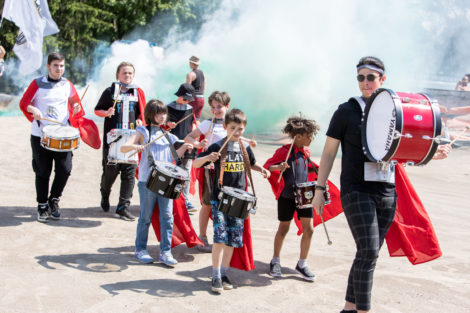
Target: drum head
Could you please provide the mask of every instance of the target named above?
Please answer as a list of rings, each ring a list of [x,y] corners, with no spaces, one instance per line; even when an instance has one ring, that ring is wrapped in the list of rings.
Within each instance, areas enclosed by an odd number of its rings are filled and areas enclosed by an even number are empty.
[[[235,188],[233,187],[223,186],[221,190],[224,193],[231,196],[242,200],[249,201],[254,201],[255,199],[254,195],[245,191],[241,189]]]
[[[299,183],[295,185],[299,188],[305,187],[312,186],[313,186],[317,184],[317,182],[315,181],[310,181],[312,182]]]
[[[394,139],[396,130],[401,131],[401,102],[396,94],[392,90],[384,89],[379,89],[369,100],[366,106],[364,114],[364,119],[362,123],[362,141],[364,152],[369,159],[374,162],[381,161],[388,161],[397,145],[398,140]]]
[[[43,134],[44,134],[49,137],[58,138],[75,138],[80,136],[79,130],[76,128],[70,126],[62,125],[46,125],[42,130]]]
[[[170,177],[176,178],[184,180],[189,180],[189,175],[188,171],[180,167],[168,162],[160,161],[155,161],[155,166],[158,171]]]

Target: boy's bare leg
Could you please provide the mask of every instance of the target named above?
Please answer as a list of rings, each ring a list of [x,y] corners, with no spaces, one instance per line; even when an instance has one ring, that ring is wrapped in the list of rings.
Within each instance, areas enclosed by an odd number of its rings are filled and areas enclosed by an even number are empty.
[[[211,209],[212,209],[210,205],[203,204],[199,215],[199,231],[200,237],[206,237],[207,235],[207,228],[209,220]]]
[[[290,221],[281,221],[279,224],[277,232],[275,236],[274,243],[274,252],[273,257],[275,258],[279,258],[283,243],[284,240],[289,230],[290,226]]]
[[[224,268],[229,268],[232,257],[234,251],[234,247],[224,245],[223,249],[222,266],[226,267]]]
[[[311,240],[314,232],[312,218],[300,218],[301,223],[303,231],[300,247],[300,259],[307,259],[311,243]]]

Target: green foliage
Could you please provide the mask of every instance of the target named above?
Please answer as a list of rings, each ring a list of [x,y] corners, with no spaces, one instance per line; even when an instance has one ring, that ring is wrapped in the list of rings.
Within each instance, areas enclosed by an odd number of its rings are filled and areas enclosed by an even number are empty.
[[[203,14],[216,8],[220,0],[79,0],[75,1],[65,0],[48,0],[50,12],[60,30],[58,34],[44,38],[43,52],[46,54],[55,51],[59,51],[65,55],[68,64],[67,77],[77,84],[84,83],[96,57],[94,51],[99,44],[109,44],[116,40],[122,39],[137,28],[141,30],[153,19],[153,25],[159,26],[159,33],[147,32],[144,39],[154,42],[162,42],[171,28],[178,25],[182,33],[190,27],[199,28],[203,22]],[[7,51],[7,59],[14,55],[11,51],[17,36],[17,27],[11,22],[4,19],[0,34],[0,41]],[[4,0],[0,0],[0,5],[3,9]]]

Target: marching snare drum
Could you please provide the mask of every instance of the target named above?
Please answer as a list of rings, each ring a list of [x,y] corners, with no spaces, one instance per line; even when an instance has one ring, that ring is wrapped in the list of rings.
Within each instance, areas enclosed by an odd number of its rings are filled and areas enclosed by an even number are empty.
[[[396,92],[389,89],[378,89],[369,100],[365,108],[362,126],[362,142],[365,155],[373,162],[388,162],[393,161],[419,165],[423,165],[429,162],[436,151],[438,144],[437,139],[441,132],[441,119],[439,106],[437,102],[427,95]]]
[[[41,137],[41,146],[46,149],[53,151],[61,152],[65,152],[72,151],[78,148],[80,144],[80,133],[78,129],[70,126],[62,125],[48,125],[43,127]]]
[[[248,217],[249,213],[255,214],[256,197],[252,194],[240,189],[226,186],[222,187],[218,197],[219,199],[218,210],[230,216],[245,219]]]
[[[115,164],[119,163],[130,164],[138,164],[138,155],[132,151],[125,153],[120,151],[121,146],[126,143],[131,136],[135,135],[136,130],[126,129],[111,129],[107,134],[107,142],[109,145],[108,160],[108,164]]]
[[[146,184],[147,188],[161,196],[172,199],[177,199],[180,195],[186,185],[189,184],[190,178],[188,171],[171,163],[162,161],[155,161],[154,165],[151,168],[151,172],[149,176]]]
[[[314,181],[310,182],[301,183],[294,185],[294,192],[296,205],[298,209],[309,208],[313,207],[312,203],[315,192],[315,187],[318,182]],[[331,203],[330,196],[328,189],[328,184],[326,184],[326,190],[324,191],[325,205]]]

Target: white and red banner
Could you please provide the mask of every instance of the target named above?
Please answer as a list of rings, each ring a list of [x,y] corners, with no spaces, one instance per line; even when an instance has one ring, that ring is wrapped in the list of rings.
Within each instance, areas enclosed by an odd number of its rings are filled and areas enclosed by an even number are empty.
[[[43,37],[57,33],[59,30],[56,24],[53,20],[49,11],[47,0],[5,0],[2,17],[13,22],[19,27],[20,31],[13,49],[14,52],[21,61],[19,71],[24,75],[29,74],[40,68],[42,64],[43,53],[42,49],[43,41]]]

